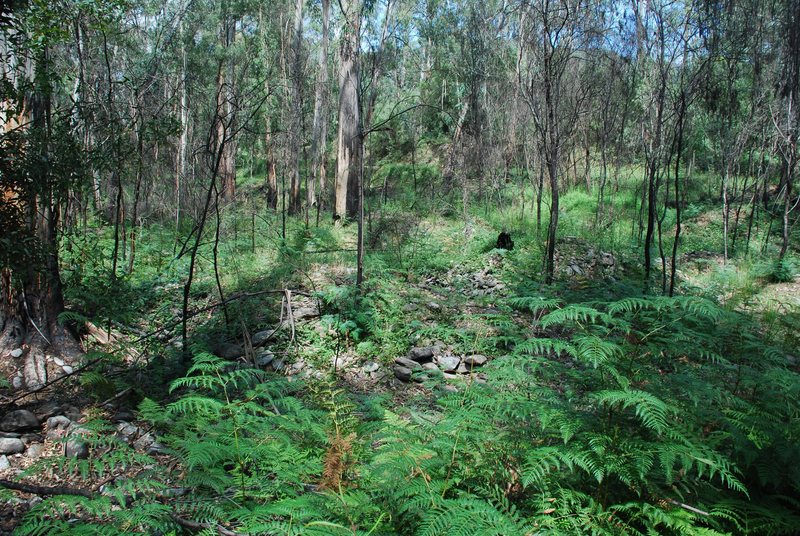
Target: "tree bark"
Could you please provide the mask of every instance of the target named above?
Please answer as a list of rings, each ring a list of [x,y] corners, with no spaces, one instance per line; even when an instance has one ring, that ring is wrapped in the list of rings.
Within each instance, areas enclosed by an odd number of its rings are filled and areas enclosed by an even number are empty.
[[[319,220],[319,216],[321,201],[324,197],[326,168],[326,145],[328,126],[328,69],[330,0],[322,0],[322,31],[320,47],[318,58],[318,76],[315,89],[314,116],[313,120],[311,153],[312,159],[307,191],[307,210],[317,209],[317,224]]]
[[[361,134],[359,71],[361,0],[353,0],[349,2],[342,2],[344,21],[343,33],[340,46],[339,97],[337,167],[335,194],[334,221],[338,221],[344,218],[356,218],[358,210],[358,187],[360,164],[363,142]]]

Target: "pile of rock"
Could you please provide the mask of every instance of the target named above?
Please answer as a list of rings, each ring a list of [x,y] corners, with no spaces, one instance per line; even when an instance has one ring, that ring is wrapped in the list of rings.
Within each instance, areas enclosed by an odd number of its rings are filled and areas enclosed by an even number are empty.
[[[18,409],[6,413],[0,421],[0,471],[8,469],[12,466],[10,458],[27,458],[31,460],[38,458],[45,453],[47,441],[51,445],[57,445],[57,449],[47,451],[85,460],[89,455],[89,447],[86,437],[92,432],[78,422],[82,417],[79,410],[73,406],[45,405],[37,410],[38,414],[26,409]],[[135,417],[130,412],[120,412],[111,419],[117,424],[116,436],[139,451],[154,455],[163,452],[163,448],[152,434],[131,423]]]
[[[479,354],[469,355],[456,355],[442,345],[432,346],[411,347],[406,357],[396,357],[393,369],[395,377],[399,380],[405,382],[414,381],[421,382],[432,372],[442,374],[445,379],[452,380],[459,378],[459,375],[469,375],[488,362],[488,357]]]
[[[577,277],[583,277],[591,279],[609,277],[613,275],[618,267],[618,262],[613,254],[598,249],[581,240],[574,237],[566,237],[559,242],[554,258],[556,273],[570,278]]]

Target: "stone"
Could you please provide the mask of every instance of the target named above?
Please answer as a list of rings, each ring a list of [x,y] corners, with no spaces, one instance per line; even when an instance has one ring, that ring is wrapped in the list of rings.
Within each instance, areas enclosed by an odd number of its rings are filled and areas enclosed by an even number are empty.
[[[400,380],[406,382],[410,381],[412,377],[412,369],[399,365],[395,365],[394,370],[395,377]]]
[[[395,364],[412,370],[420,369],[421,365],[416,361],[403,357],[399,357],[395,359]]]
[[[111,423],[129,422],[135,420],[135,416],[132,411],[122,410],[113,415],[111,419]]]
[[[379,370],[380,366],[378,363],[374,362],[368,362],[366,363],[365,363],[363,367],[362,367],[365,373],[371,373],[375,372]]]
[[[146,451],[155,443],[155,439],[152,434],[147,433],[137,438],[133,443],[133,447],[138,451]]]
[[[12,385],[14,389],[21,389],[23,385],[23,378],[19,376],[15,376],[12,380]]]
[[[260,367],[265,367],[269,365],[274,361],[275,357],[274,353],[268,350],[265,350],[258,353],[255,358],[255,364]]]
[[[409,350],[408,354],[408,358],[415,361],[420,362],[428,361],[432,359],[435,353],[436,349],[435,347],[429,347],[414,347]]]
[[[463,359],[463,363],[468,367],[482,366],[489,360],[486,356],[478,354],[474,354],[476,355],[471,355],[467,356]]]
[[[73,373],[74,370],[73,367],[72,367],[68,365],[64,365],[62,368],[65,374],[69,375]]]
[[[437,364],[440,369],[445,372],[451,372],[455,370],[460,366],[461,360],[458,356],[450,355],[445,355],[441,356],[437,356],[436,361]]]
[[[304,319],[318,316],[317,308],[313,307],[301,307],[292,312],[292,317],[293,315],[294,320],[300,320]]]
[[[23,354],[23,350],[20,348],[16,348],[18,349],[15,349],[10,352],[10,356],[13,358],[18,358],[22,356]]]
[[[89,450],[84,441],[78,438],[73,438],[68,440],[65,446],[65,456],[70,458],[85,459],[89,457]]]
[[[275,371],[280,371],[284,369],[285,367],[285,363],[283,359],[277,359],[272,362],[272,366]]]
[[[429,302],[427,305],[429,309],[436,311],[440,310],[441,309],[441,305],[435,302]]]
[[[57,366],[62,367],[66,364],[65,363],[63,359],[56,357],[55,358],[54,356],[53,361]]]
[[[35,443],[39,443],[43,441],[43,437],[39,434],[31,433],[27,433],[29,434],[25,434],[20,438],[27,447]]]
[[[72,421],[78,421],[83,417],[80,411],[76,406],[68,405],[61,408],[62,413]]]
[[[466,366],[465,364],[461,363],[460,363],[455,371],[456,373],[461,374],[468,374],[470,371]]]
[[[276,329],[268,329],[255,333],[251,338],[251,342],[254,347],[262,346],[271,339],[272,339],[277,331]]]
[[[44,446],[40,443],[35,443],[30,445],[27,450],[25,454],[27,458],[34,459],[39,458],[42,454],[44,450]]]
[[[0,454],[14,454],[23,452],[25,450],[25,446],[21,439],[15,438],[0,438]]]
[[[217,345],[215,353],[220,357],[227,360],[236,360],[244,355],[244,349],[240,345],[229,343],[224,342]]]
[[[3,455],[1,456],[0,457],[0,471],[2,471],[10,468],[10,464],[8,460],[7,456]]]
[[[422,365],[422,369],[424,370],[431,371],[439,371],[439,368],[435,363],[431,362],[427,362]]]
[[[120,422],[117,427],[116,436],[121,440],[129,444],[133,441],[133,438],[141,431],[138,427],[133,424],[126,422]]]
[[[458,388],[454,385],[449,384],[445,384],[443,387],[443,391],[450,393],[457,393],[459,392]]]
[[[414,303],[407,303],[403,308],[403,312],[409,313],[418,310],[418,305]]]
[[[37,407],[35,412],[38,419],[42,422],[53,416],[58,414],[60,408],[59,404],[53,401],[49,401]]]
[[[21,438],[21,434],[20,433],[8,432],[0,432],[0,438]]]
[[[604,266],[609,267],[614,265],[615,264],[615,260],[612,254],[603,252],[602,254],[601,252],[601,264]]]
[[[40,427],[39,419],[30,411],[21,409],[10,412],[6,414],[0,423],[0,430],[13,432],[37,429]]]

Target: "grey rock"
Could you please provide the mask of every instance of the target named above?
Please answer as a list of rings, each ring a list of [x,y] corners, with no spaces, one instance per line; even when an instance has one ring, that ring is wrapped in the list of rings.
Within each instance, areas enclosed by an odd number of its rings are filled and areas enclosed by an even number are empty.
[[[364,372],[368,373],[372,373],[378,371],[380,367],[379,363],[373,362],[368,362],[364,364],[363,368]]]
[[[153,435],[149,433],[145,433],[133,442],[133,446],[136,450],[141,451],[145,451],[155,443],[155,439]]]
[[[12,386],[16,389],[21,389],[23,385],[23,381],[22,377],[18,376],[14,376],[12,380]]]
[[[306,363],[304,360],[300,359],[291,365],[292,371],[293,369],[296,373],[302,370],[306,367]]]
[[[78,438],[73,438],[68,440],[65,447],[65,456],[73,458],[84,459],[88,458],[89,454],[89,450],[87,446],[84,441]]]
[[[284,369],[286,365],[283,359],[277,359],[272,362],[272,366],[275,371],[280,371]]]
[[[274,353],[268,350],[265,350],[258,353],[255,358],[255,364],[260,367],[265,367],[269,365],[274,361],[275,357]]]
[[[130,444],[135,436],[141,431],[136,425],[126,422],[120,422],[117,427],[116,436],[123,441]]]
[[[47,418],[46,425],[48,431],[53,430],[65,430],[73,423],[70,419],[62,415]]]
[[[318,316],[317,308],[313,307],[301,307],[292,312],[294,320],[300,320],[304,319]]]
[[[42,454],[44,450],[44,446],[40,443],[35,443],[30,445],[27,450],[25,454],[27,458],[34,459],[39,458]]]
[[[111,421],[113,423],[129,422],[135,420],[135,416],[132,411],[123,410],[116,413],[112,416]]]
[[[25,450],[25,446],[21,439],[15,438],[0,438],[0,454],[14,454],[23,452]]]
[[[427,305],[429,309],[436,311],[440,310],[441,309],[441,305],[435,302],[429,302]]]
[[[403,312],[407,313],[416,311],[419,307],[417,304],[413,303],[407,303],[403,308]]]
[[[10,352],[10,356],[13,358],[18,358],[22,356],[23,354],[23,350],[20,348],[16,348],[18,349],[15,349]]]
[[[462,363],[461,362],[455,371],[455,372],[459,374],[467,374],[471,371],[466,367],[466,365]]]
[[[20,433],[8,432],[0,432],[0,438],[21,438],[21,434]]]
[[[64,365],[62,368],[63,372],[67,374],[72,374],[74,370],[73,367],[72,367],[68,365]]]
[[[458,356],[450,355],[445,355],[441,356],[437,356],[436,361],[437,364],[440,369],[445,372],[451,372],[455,370],[459,367],[461,360]]]
[[[482,366],[489,360],[486,356],[478,354],[474,354],[476,355],[471,355],[467,356],[463,359],[463,363],[468,367]]]
[[[217,345],[215,353],[220,357],[227,360],[234,360],[239,358],[244,355],[244,350],[241,346],[236,344],[222,342]]]
[[[422,365],[422,369],[429,371],[439,371],[439,368],[435,363],[431,362],[427,362]]]
[[[262,346],[273,337],[277,331],[276,329],[268,329],[255,333],[251,338],[251,342],[254,347]]]
[[[444,391],[450,393],[458,393],[458,388],[454,385],[450,384],[446,384],[442,387]]]
[[[403,357],[399,357],[395,359],[395,363],[400,366],[413,370],[420,369],[421,365],[416,361]]]
[[[601,263],[602,265],[607,267],[612,266],[615,264],[615,260],[612,254],[603,252],[602,254],[601,252]]]
[[[45,421],[52,416],[57,415],[60,409],[59,404],[53,401],[48,401],[41,405],[36,408],[36,415],[40,422]]]
[[[43,441],[43,437],[39,434],[34,434],[28,433],[30,434],[25,434],[20,438],[27,447],[35,443],[39,443]]]
[[[61,410],[64,415],[73,421],[78,421],[83,417],[80,411],[77,407],[70,405],[65,405],[67,406],[62,406]]]
[[[0,423],[0,430],[13,432],[31,430],[39,428],[40,424],[36,416],[30,411],[21,409],[7,413]]]
[[[419,362],[428,361],[432,359],[436,351],[435,347],[429,347],[414,347],[409,350],[408,354],[408,358],[415,361]]]
[[[57,366],[63,367],[65,364],[64,360],[60,358],[54,356],[53,361]]]
[[[406,382],[410,381],[412,377],[412,369],[399,365],[395,365],[394,370],[395,377],[400,380]]]
[[[2,455],[0,457],[0,471],[2,471],[10,468],[10,464],[7,457],[8,456]]]
[[[148,448],[147,446],[146,453],[149,455],[153,455],[164,454],[167,452],[164,446],[157,441],[154,441]]]

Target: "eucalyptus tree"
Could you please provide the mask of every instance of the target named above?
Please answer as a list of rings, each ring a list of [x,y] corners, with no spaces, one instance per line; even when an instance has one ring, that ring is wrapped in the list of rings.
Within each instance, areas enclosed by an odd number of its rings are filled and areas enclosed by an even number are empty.
[[[596,37],[593,26],[595,19],[594,5],[583,0],[536,0],[524,5],[526,10],[525,25],[527,55],[520,74],[524,79],[523,94],[531,113],[541,146],[540,152],[547,171],[550,189],[550,214],[545,252],[545,266],[546,282],[552,283],[554,275],[554,262],[559,216],[560,174],[564,157],[573,142],[579,118],[584,115],[593,86],[583,81],[593,60],[592,40]]]

